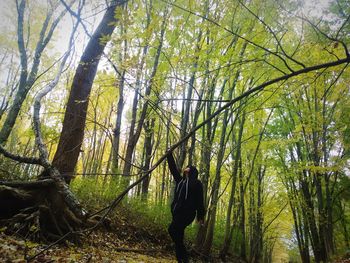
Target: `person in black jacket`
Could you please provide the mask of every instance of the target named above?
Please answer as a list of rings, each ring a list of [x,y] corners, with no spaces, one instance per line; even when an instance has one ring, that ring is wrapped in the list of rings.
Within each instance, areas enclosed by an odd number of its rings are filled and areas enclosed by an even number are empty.
[[[171,152],[167,157],[169,168],[175,181],[174,198],[171,205],[172,221],[168,229],[168,231],[175,245],[176,255],[178,262],[185,263],[189,262],[189,257],[183,242],[184,238],[184,231],[186,227],[192,223],[196,216],[199,223],[203,224],[205,212],[203,198],[203,187],[201,182],[197,179],[198,175],[198,171],[195,166],[190,165],[185,168],[182,177],[177,167],[173,156]]]

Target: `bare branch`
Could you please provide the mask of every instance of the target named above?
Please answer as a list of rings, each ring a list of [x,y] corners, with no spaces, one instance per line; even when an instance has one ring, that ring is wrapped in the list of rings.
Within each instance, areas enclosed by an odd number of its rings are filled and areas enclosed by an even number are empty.
[[[0,181],[0,185],[4,185],[10,187],[22,188],[26,189],[43,188],[54,185],[54,180],[50,179],[43,179],[45,180],[33,181],[24,182],[22,181],[9,181],[11,182],[5,181]]]
[[[336,37],[337,39],[339,35],[342,30],[349,21],[350,19],[350,14],[339,29],[336,35]]]
[[[142,176],[128,187],[114,199],[112,203],[108,206],[93,214],[94,215],[103,211],[107,210],[103,216],[105,219],[109,213],[114,209],[127,194],[130,190],[140,183],[154,171],[163,161],[167,156],[183,143],[189,139],[194,133],[220,114],[224,111],[229,108],[237,102],[247,97],[257,93],[261,91],[266,87],[279,82],[284,81],[297,76],[303,74],[321,69],[324,69],[337,66],[346,63],[350,63],[350,57],[348,57],[343,59],[331,62],[313,66],[305,68],[266,82],[241,94],[241,95],[233,99],[221,107],[211,115],[211,116],[195,127],[187,134],[176,143],[171,146],[158,160],[148,171],[144,171]]]
[[[287,54],[282,45],[276,34],[266,22],[249,9],[242,1],[239,1],[239,2],[246,10],[263,24],[273,36],[277,43],[278,47],[280,47],[281,50],[284,55],[289,59],[299,65],[305,68],[305,65]],[[284,62],[286,67],[291,71],[293,71],[289,66],[285,60]]]
[[[74,12],[71,8],[71,4],[67,4],[64,0],[60,0],[60,1],[64,6],[69,13],[74,17],[77,19],[77,20],[82,26],[86,34],[91,38],[92,36],[89,32],[86,26],[83,22],[81,18],[80,13],[78,13]]]
[[[256,47],[276,57],[282,61],[292,73],[293,71],[291,68],[286,65],[288,65],[285,59],[280,55],[276,52],[271,51],[271,50],[256,43],[250,40],[245,37],[238,34],[238,33],[231,30],[223,26],[217,22],[212,19],[211,19],[193,11],[187,9],[174,3],[169,2],[166,0],[160,0],[163,2],[176,7],[179,9],[196,16],[201,18],[211,23],[220,28],[246,42],[251,45]]]
[[[42,163],[40,159],[39,158],[27,157],[20,156],[12,153],[8,151],[1,145],[0,146],[0,153],[6,157],[18,162],[32,164],[42,165]]]
[[[332,41],[341,43],[344,49],[346,55],[349,59],[350,56],[346,43],[342,41],[336,37],[335,38],[328,35],[324,32],[316,25],[308,19],[304,17],[298,16],[297,17],[305,21],[311,25],[311,26],[314,30],[322,35],[328,39]],[[350,15],[347,20],[346,20],[347,22],[349,18],[350,20]],[[343,25],[344,27],[344,24]],[[337,35],[338,37],[338,34]]]

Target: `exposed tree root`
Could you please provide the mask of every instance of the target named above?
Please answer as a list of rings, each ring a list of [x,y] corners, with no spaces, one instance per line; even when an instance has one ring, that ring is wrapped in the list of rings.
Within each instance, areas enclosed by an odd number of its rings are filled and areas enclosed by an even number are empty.
[[[87,220],[87,213],[81,207],[78,209],[76,199],[74,205],[66,203],[72,200],[66,197],[66,193],[67,188],[60,188],[61,185],[53,180],[44,180],[42,181],[17,183],[9,182],[0,182],[0,215],[0,226],[5,227],[5,231],[9,234],[15,234],[35,240],[52,241],[58,240],[63,236],[70,232],[69,239],[79,243],[79,234],[77,234],[82,228],[91,226],[97,222],[95,218]]]

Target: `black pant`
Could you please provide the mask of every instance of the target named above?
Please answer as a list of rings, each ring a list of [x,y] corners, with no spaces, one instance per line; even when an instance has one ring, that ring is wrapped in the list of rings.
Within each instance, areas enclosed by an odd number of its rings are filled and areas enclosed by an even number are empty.
[[[194,219],[194,215],[182,216],[177,215],[179,216],[173,216],[172,222],[171,223],[168,229],[168,231],[172,239],[175,244],[176,257],[179,263],[185,263],[189,262],[189,257],[186,249],[183,242],[184,240],[184,231],[186,227],[192,223]]]

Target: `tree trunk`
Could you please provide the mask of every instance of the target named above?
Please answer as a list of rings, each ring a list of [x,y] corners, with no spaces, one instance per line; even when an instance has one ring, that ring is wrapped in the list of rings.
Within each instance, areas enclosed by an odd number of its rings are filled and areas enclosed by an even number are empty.
[[[145,153],[145,160],[144,167],[143,167],[145,171],[149,170],[151,162],[152,153],[153,145],[153,136],[155,121],[154,117],[152,120],[147,120],[145,124],[145,134],[146,132],[144,145]],[[142,199],[147,201],[147,197],[150,180],[150,175],[143,180],[142,185]]]
[[[112,65],[115,70],[117,75],[119,75],[119,81],[118,86],[119,96],[117,106],[117,113],[115,127],[113,131],[112,152],[112,173],[119,173],[119,146],[120,142],[121,126],[122,116],[124,105],[124,87],[126,70],[125,69],[120,73],[117,69],[115,65]],[[123,52],[119,51],[119,64],[122,65],[123,61],[127,55],[128,43],[126,37],[122,43],[119,47],[121,50],[123,45]],[[120,31],[122,36],[127,33],[126,27],[122,22]]]
[[[203,246],[203,252],[208,256],[210,252],[212,245],[216,215],[217,205],[219,196],[219,192],[221,179],[221,169],[226,148],[226,133],[227,127],[229,120],[229,110],[226,110],[222,122],[222,131],[220,141],[219,151],[217,155],[217,160],[215,178],[213,184],[212,192],[211,201],[208,213],[208,227],[205,239]],[[231,88],[229,94],[229,99],[233,98],[232,97],[234,88],[235,88],[235,83]],[[226,84],[228,79],[224,79],[223,88]]]
[[[209,205],[208,190],[210,174],[210,166],[212,147],[212,143],[216,132],[217,120],[213,124],[210,120],[204,127],[202,131],[203,133],[203,138],[205,138],[205,142],[202,144],[201,155],[200,169],[203,176],[202,177],[204,200],[204,205],[207,210]],[[196,244],[195,246],[197,250],[203,250],[203,241],[205,238],[208,226],[208,220],[209,222],[208,215],[204,225],[204,226],[201,225],[198,230],[196,237]],[[211,101],[214,97],[215,89],[218,74],[213,79],[211,83],[209,92],[207,94],[207,98]],[[203,112],[204,118],[209,116],[212,114],[213,102],[209,101],[206,104],[205,111]]]
[[[244,176],[242,168],[242,162],[240,159],[240,214],[241,218],[239,219],[240,225],[241,238],[240,243],[240,255],[243,260],[246,260],[247,256],[246,247],[246,240],[245,221],[245,197],[244,199],[245,190],[243,186],[244,185],[243,178]]]
[[[113,133],[112,156],[112,172],[114,173],[118,173],[119,171],[119,161],[118,163],[119,157],[119,147],[120,141],[121,127],[121,123],[124,104],[124,85],[125,69],[120,77],[121,78],[119,82],[119,97],[117,107],[117,111],[116,122],[115,127]]]
[[[158,44],[157,50],[149,83],[146,88],[144,95],[145,99],[138,122],[138,124],[135,131],[130,129],[130,134],[126,150],[124,167],[123,171],[123,175],[126,176],[130,175],[132,164],[132,157],[134,153],[134,150],[140,136],[144,121],[147,113],[150,96],[153,86],[159,63],[159,59],[160,57],[163,44],[167,18],[167,12],[165,12],[161,28],[159,46]],[[125,182],[126,186],[129,182]]]
[[[101,41],[102,37],[110,36],[114,30],[116,26],[115,10],[126,2],[114,1],[107,9],[100,23],[89,41],[87,46],[84,51],[74,77],[70,93],[64,118],[62,130],[57,149],[53,161],[53,165],[59,170],[61,174],[65,176],[67,183],[70,183],[78,158],[83,140],[89,97],[94,79],[96,74],[98,64],[108,41]]]
[[[124,153],[125,158],[124,161],[123,176],[127,176],[130,172],[131,168],[131,161],[132,156],[133,148],[136,143],[134,138],[135,128],[137,120],[137,112],[139,99],[139,95],[141,88],[141,82],[143,71],[144,66],[146,59],[146,55],[148,54],[149,46],[149,36],[145,41],[146,43],[142,49],[141,60],[138,66],[136,76],[136,86],[134,94],[133,102],[132,107],[131,121],[129,130],[128,141],[124,149],[125,155]],[[151,18],[150,16],[152,8],[152,0],[150,6],[147,11],[147,20],[146,24],[145,31],[149,30]],[[128,174],[124,174],[125,168],[127,166]],[[120,181],[124,181],[124,177],[120,177]]]
[[[192,96],[195,80],[198,64],[199,56],[198,54],[195,58],[194,64],[193,65],[192,74],[189,82],[186,96],[184,96],[185,100],[183,106],[184,106],[183,111],[183,113],[181,121],[180,137],[184,137],[184,136],[187,132],[189,122],[190,118],[190,110],[192,103]],[[183,167],[186,157],[186,150],[187,142],[180,146],[179,153],[178,167]],[[202,31],[200,31],[197,40],[196,48],[195,53],[198,53],[200,50],[200,44],[202,37]],[[197,102],[197,104],[199,103],[201,102]]]
[[[236,150],[234,154],[232,154],[232,157],[234,161],[233,168],[232,177],[232,181],[230,197],[228,205],[226,218],[225,235],[223,247],[221,251],[220,252],[222,258],[224,258],[228,251],[232,240],[232,232],[235,225],[236,224],[231,224],[231,216],[233,208],[234,201],[234,197],[236,192],[236,184],[238,176],[238,173],[239,163],[241,159],[241,147],[245,117],[245,113],[241,114],[243,115],[241,121],[239,121],[240,124],[237,139],[235,137],[236,145],[235,143]]]
[[[258,263],[262,261],[263,249],[263,220],[262,209],[263,201],[262,197],[263,193],[263,179],[265,175],[266,168],[264,167],[259,167],[258,171],[257,172],[257,184],[258,182],[257,189],[257,197],[256,218],[256,225],[254,229],[253,228],[254,234],[252,235],[256,238],[254,238],[254,243],[252,244],[254,249],[254,263]]]
[[[165,161],[163,164],[162,176],[161,189],[160,198],[161,204],[163,204],[163,200],[165,200],[165,189],[169,189],[171,187],[166,187],[166,182],[168,182],[168,178],[166,175],[166,169],[167,165]],[[172,109],[172,104],[173,106],[172,100],[168,105],[168,109],[169,113],[167,117],[166,132],[166,136],[165,149],[169,149],[168,148],[170,144],[169,142],[170,140],[170,128],[171,120],[170,109]]]

